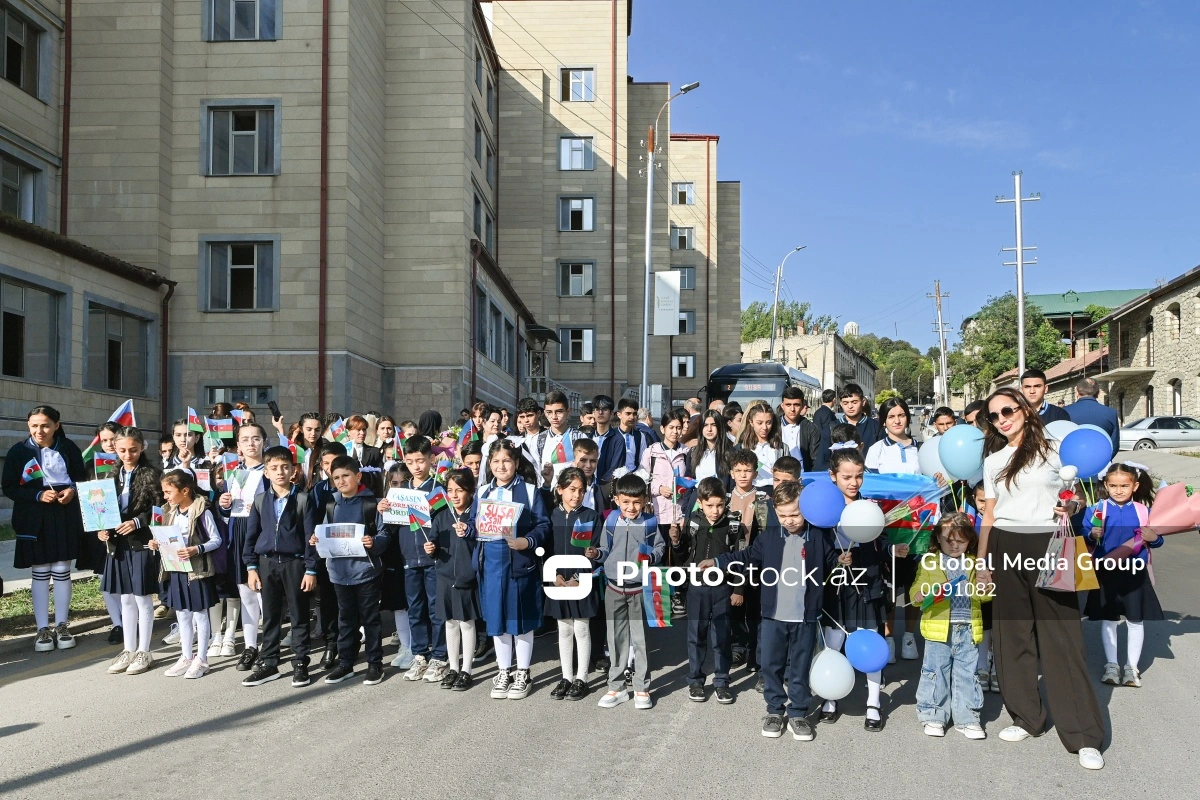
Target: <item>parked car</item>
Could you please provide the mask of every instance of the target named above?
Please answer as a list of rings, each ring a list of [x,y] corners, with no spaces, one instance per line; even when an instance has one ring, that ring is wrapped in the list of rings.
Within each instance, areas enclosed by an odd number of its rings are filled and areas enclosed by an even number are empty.
[[[1187,416],[1154,416],[1140,419],[1125,425],[1120,432],[1120,446],[1122,450],[1146,450],[1161,447],[1184,447],[1193,446],[1200,447],[1200,421]]]

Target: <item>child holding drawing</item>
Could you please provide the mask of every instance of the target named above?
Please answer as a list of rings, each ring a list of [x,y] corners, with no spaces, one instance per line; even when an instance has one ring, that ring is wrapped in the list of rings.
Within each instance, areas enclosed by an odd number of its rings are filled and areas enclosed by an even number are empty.
[[[397,654],[391,663],[394,668],[407,671],[415,659],[412,651],[412,633],[408,610],[408,602],[405,583],[405,557],[398,543],[381,554],[383,573],[380,580],[381,612],[392,611],[399,645]],[[411,482],[411,474],[403,461],[395,461],[387,469],[384,480],[385,490],[403,488]],[[397,541],[403,532],[398,524],[383,525]],[[386,513],[389,507],[387,499],[379,499],[377,511],[380,515]]]
[[[404,677],[410,681],[425,680],[439,684],[448,669],[444,627],[437,613],[437,597],[435,565],[423,547],[430,539],[430,525],[436,512],[431,507],[429,524],[416,526],[404,525],[396,526],[396,533],[404,560],[404,587],[407,598],[408,617],[412,628],[412,650],[414,657]],[[418,436],[407,439],[404,444],[404,463],[411,475],[411,479],[403,488],[419,492],[431,497],[441,489],[430,474],[431,458],[431,445],[427,438]]]
[[[472,686],[471,674],[476,646],[476,622],[481,616],[477,587],[475,530],[470,520],[470,511],[476,487],[474,475],[466,468],[450,471],[445,487],[450,506],[447,511],[434,517],[431,526],[431,541],[424,544],[424,551],[436,561],[437,587],[437,617],[444,620],[448,655],[448,669],[440,683],[441,688],[464,692]]]
[[[235,584],[239,595],[244,644],[243,653],[236,666],[237,671],[251,671],[259,656],[258,642],[261,601],[260,595],[249,588],[247,569],[243,554],[250,508],[256,496],[264,491],[264,465],[262,455],[267,436],[265,429],[256,423],[247,423],[236,429],[237,450],[240,460],[236,469],[227,469],[218,504],[224,517],[229,519],[230,553],[227,576]],[[234,655],[236,616],[229,615],[220,655]]]

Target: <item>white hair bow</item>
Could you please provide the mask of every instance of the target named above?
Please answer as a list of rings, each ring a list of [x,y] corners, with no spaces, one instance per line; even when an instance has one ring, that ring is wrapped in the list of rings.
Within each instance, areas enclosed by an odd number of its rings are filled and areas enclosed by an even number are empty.
[[[847,442],[837,443],[830,445],[830,451],[832,452],[845,449],[857,449],[857,444],[848,440]]]

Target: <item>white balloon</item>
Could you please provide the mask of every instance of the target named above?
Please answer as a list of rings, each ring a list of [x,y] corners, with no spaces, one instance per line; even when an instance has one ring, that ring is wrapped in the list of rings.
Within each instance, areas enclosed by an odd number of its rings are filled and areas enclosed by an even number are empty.
[[[1078,477],[1078,471],[1076,467],[1072,465],[1063,465],[1059,471],[1059,476],[1062,481],[1069,483]]]
[[[843,534],[854,542],[863,543],[874,541],[883,531],[885,524],[885,516],[880,506],[870,500],[860,499],[848,504],[843,511],[840,518],[839,526]]]
[[[1052,438],[1061,441],[1070,433],[1079,428],[1080,426],[1069,420],[1057,420],[1046,425],[1046,433]]]
[[[809,681],[809,689],[813,694],[826,700],[839,700],[847,696],[852,691],[855,681],[855,672],[848,659],[840,652],[827,648],[816,655],[811,662]]]
[[[918,462],[921,474],[931,477],[941,474],[949,479],[949,474],[942,465],[939,452],[940,435],[925,440],[918,452]]]

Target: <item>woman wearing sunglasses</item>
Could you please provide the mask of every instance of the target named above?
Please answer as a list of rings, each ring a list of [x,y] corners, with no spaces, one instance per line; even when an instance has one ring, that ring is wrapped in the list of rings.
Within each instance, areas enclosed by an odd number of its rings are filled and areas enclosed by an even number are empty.
[[[1046,712],[1038,689],[1039,655],[1050,709],[1058,735],[1068,751],[1078,753],[1080,765],[1089,769],[1102,769],[1103,722],[1085,660],[1078,600],[1074,592],[1049,591],[1036,588],[1042,558],[1059,522],[1061,481],[1058,442],[1047,438],[1042,420],[1017,390],[1003,387],[990,396],[982,413],[986,415],[984,478],[985,494],[979,552],[990,554],[992,570],[977,573],[981,584],[995,583],[993,645],[1002,696],[1014,724],[1000,732],[1000,739],[1013,743],[1043,733],[1046,726]]]

